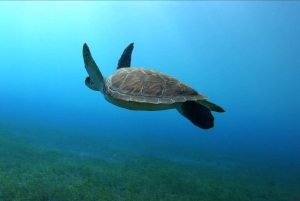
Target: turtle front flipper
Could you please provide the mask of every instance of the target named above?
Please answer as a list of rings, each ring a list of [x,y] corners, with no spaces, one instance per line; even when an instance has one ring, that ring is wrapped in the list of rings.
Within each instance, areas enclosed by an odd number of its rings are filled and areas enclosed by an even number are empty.
[[[210,109],[196,102],[192,101],[188,101],[184,102],[177,107],[177,109],[180,113],[181,114],[189,120],[195,125],[203,129],[208,129],[214,127],[214,118],[212,114]]]
[[[86,43],[84,43],[83,48],[83,57],[85,65],[86,71],[88,72],[89,76],[86,80],[85,82],[88,87],[94,90],[98,90],[102,92],[103,94],[104,79],[101,73],[92,56],[90,52],[89,48]],[[94,87],[91,87],[92,86]]]
[[[134,43],[132,43],[128,45],[123,52],[118,62],[118,64],[117,69],[124,68],[129,68],[131,65],[131,57],[134,46]]]

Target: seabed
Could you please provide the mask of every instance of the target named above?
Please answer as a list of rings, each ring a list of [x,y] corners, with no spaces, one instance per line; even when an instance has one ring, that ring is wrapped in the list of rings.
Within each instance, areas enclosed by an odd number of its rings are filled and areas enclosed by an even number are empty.
[[[294,201],[300,199],[300,173],[296,174],[280,169],[272,168],[270,164],[257,164],[253,167],[253,161],[243,161],[230,158],[219,157],[213,153],[204,154],[200,153],[196,154],[193,150],[181,151],[167,144],[151,144],[147,138],[144,142],[138,142],[133,139],[128,140],[126,144],[123,139],[114,138],[110,135],[88,136],[83,134],[41,133],[45,131],[27,132],[27,134],[18,135],[6,130],[0,130],[0,201],[21,200],[70,200],[74,201],[103,200],[151,200],[155,201],[159,200],[206,201],[236,201],[253,201],[285,201],[289,200]],[[143,151],[137,146],[144,147]]]

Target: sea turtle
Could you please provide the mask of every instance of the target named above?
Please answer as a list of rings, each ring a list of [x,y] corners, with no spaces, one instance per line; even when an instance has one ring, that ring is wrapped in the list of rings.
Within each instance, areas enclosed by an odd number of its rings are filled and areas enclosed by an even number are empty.
[[[102,75],[91,54],[89,48],[85,42],[83,48],[83,57],[86,69],[89,75],[85,80],[85,84],[91,89],[102,93],[107,101],[117,106],[131,110],[142,110],[151,111],[172,109],[176,109],[185,117],[195,125],[203,129],[208,129],[214,127],[214,118],[210,111],[225,112],[221,107],[211,102],[207,101],[207,96],[199,93],[192,88],[176,79],[163,73],[157,71],[144,68],[130,68],[131,62],[131,56],[133,49],[133,42],[125,49],[118,62],[117,70],[107,78]]]

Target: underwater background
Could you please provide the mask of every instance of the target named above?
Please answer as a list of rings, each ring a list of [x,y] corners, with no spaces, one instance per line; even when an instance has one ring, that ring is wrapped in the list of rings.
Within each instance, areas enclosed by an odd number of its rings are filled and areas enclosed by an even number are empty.
[[[0,2],[0,52],[1,56],[0,83],[0,200],[185,200],[272,200],[293,201],[300,200],[300,125],[299,120],[300,104],[300,2],[266,1],[249,2],[245,1],[220,1],[206,2],[202,1],[108,2]],[[103,75],[108,76],[114,72],[121,54],[127,45],[134,42],[131,66],[143,67],[161,71],[178,79],[204,94],[209,96],[209,100],[224,108],[227,113],[215,113],[215,127],[208,130],[198,128],[174,110],[150,112],[125,110],[108,103],[100,92],[93,91],[85,86],[84,81],[87,75],[82,58],[82,46],[85,42],[89,45],[91,52]]]

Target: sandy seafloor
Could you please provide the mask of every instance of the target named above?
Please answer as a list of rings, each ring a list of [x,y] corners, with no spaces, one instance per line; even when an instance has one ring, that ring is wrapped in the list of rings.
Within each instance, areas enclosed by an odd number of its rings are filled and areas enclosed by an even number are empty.
[[[225,200],[256,200],[260,201],[289,200],[298,200],[300,196],[300,175],[297,167],[292,168],[292,164],[283,164],[278,165],[278,161],[269,160],[259,156],[255,157],[223,152],[224,154],[220,155],[222,148],[211,148],[190,143],[189,148],[181,146],[170,138],[166,140],[153,140],[153,136],[145,137],[142,133],[135,135],[129,133],[123,137],[114,137],[113,133],[103,133],[95,135],[71,131],[64,131],[56,129],[46,129],[26,126],[18,129],[0,129],[0,178],[1,182],[0,189],[0,200]]]

